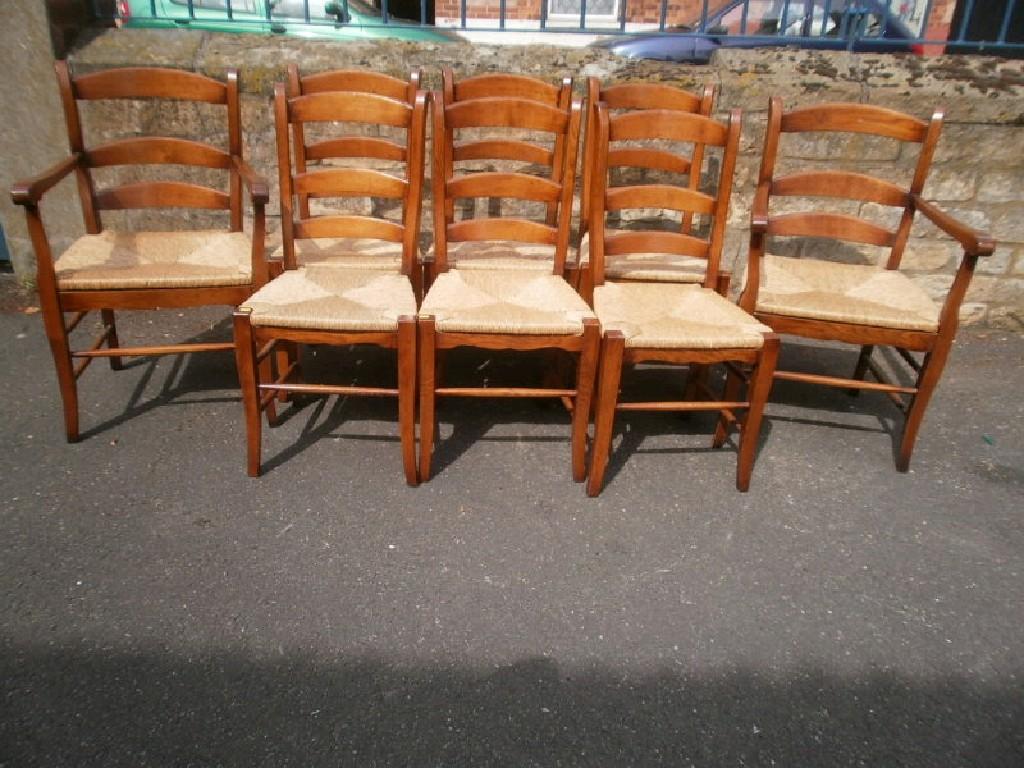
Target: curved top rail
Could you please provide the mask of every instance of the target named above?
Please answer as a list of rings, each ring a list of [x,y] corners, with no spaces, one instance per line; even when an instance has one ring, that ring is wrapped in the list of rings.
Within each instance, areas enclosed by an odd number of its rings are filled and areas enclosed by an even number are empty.
[[[188,101],[197,101],[219,104],[227,104],[227,87],[225,83],[197,73],[166,68],[131,67],[113,69],[76,76],[72,80],[75,98],[85,100],[159,98]]]

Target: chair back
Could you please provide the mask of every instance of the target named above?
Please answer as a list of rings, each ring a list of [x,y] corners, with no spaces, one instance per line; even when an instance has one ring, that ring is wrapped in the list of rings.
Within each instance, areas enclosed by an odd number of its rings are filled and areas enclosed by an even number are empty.
[[[578,143],[582,105],[578,100],[561,107],[515,96],[488,96],[445,104],[442,94],[434,94],[434,161],[433,186],[435,222],[435,274],[447,270],[447,251],[449,242],[478,241],[509,241],[553,246],[552,273],[563,274],[569,240]],[[454,201],[461,199],[489,198],[544,203],[549,210],[544,223],[519,216],[493,216],[454,221]],[[455,159],[507,160],[552,167],[549,175],[532,174],[517,170],[453,171]],[[537,142],[520,138],[524,132],[547,138]],[[468,141],[459,142],[463,130],[472,136]],[[556,163],[558,144],[566,149]],[[515,137],[500,135],[506,131],[514,133]],[[476,138],[482,130],[488,138]]]
[[[366,238],[402,244],[401,273],[411,275],[415,264],[420,217],[426,113],[426,94],[418,91],[411,101],[385,95],[359,91],[318,90],[289,96],[289,88],[279,83],[275,88],[275,121],[278,157],[284,261],[286,270],[297,267],[295,244],[296,239],[331,238]],[[308,205],[309,198],[356,198],[360,197],[394,199],[402,203],[399,222],[382,215],[356,215],[341,213],[310,215]],[[294,173],[290,163],[292,137],[303,138],[303,126],[313,123],[331,123],[334,129],[352,131],[303,146],[301,163],[297,152]],[[405,133],[405,144],[379,136],[365,136],[367,126],[376,129],[391,128]],[[398,175],[364,166],[379,161],[399,162],[402,170]],[[353,161],[344,166],[325,165],[309,170],[307,161],[342,158]],[[308,202],[303,211],[302,199]]]
[[[753,207],[752,259],[764,255],[765,236],[821,238],[880,247],[889,251],[884,261],[887,269],[898,269],[910,233],[914,212],[911,195],[922,193],[941,130],[943,115],[939,110],[927,121],[890,109],[854,103],[827,103],[785,111],[780,97],[770,99],[767,131]],[[892,148],[903,158],[906,144],[917,156],[912,175],[899,182],[840,168],[842,156],[851,157],[854,150],[834,150],[839,157],[827,158],[828,162],[815,162],[811,169],[782,174],[775,172],[783,134],[799,135],[802,146],[834,148],[839,145],[827,135],[836,133],[846,134],[848,144],[859,135],[897,142]],[[791,198],[805,198],[807,203],[799,203]]]
[[[103,230],[100,211],[163,208],[185,208],[229,211],[230,231],[240,231],[242,227],[241,175],[234,159],[242,157],[238,72],[229,68],[225,83],[196,73],[163,68],[119,68],[72,76],[66,61],[57,61],[55,65],[71,150],[81,154],[83,159],[77,170],[79,191],[86,231],[93,235]],[[227,148],[223,149],[207,142],[139,132],[143,126],[129,136],[92,146],[86,146],[78,102],[150,99],[223,105],[226,114]],[[164,166],[168,165],[225,170],[229,176],[228,192],[201,184],[153,177],[98,189],[92,170],[120,166]]]
[[[590,177],[593,166],[593,148],[596,141],[597,109],[600,103],[605,103],[612,114],[624,111],[641,110],[670,110],[710,117],[716,96],[716,86],[706,84],[699,96],[688,91],[661,83],[625,83],[603,87],[597,77],[590,77],[587,84],[587,118],[584,139],[582,183],[580,237],[586,231],[589,219],[590,203]],[[670,151],[637,152],[628,147],[620,147],[609,153],[608,168],[639,168],[647,171],[652,170],[670,171],[688,176],[690,189],[697,189],[700,183],[700,170],[703,166],[704,144],[693,144],[689,154]],[[682,216],[681,231],[688,234],[692,227],[692,214]],[[691,168],[697,169],[696,173],[691,173]]]
[[[590,258],[594,285],[604,284],[606,256],[627,256],[631,254],[663,254],[705,260],[704,287],[716,288],[741,127],[740,113],[735,109],[724,123],[702,115],[665,109],[646,109],[612,115],[608,104],[600,102],[596,111],[591,188],[590,237]],[[631,165],[664,170],[677,170],[685,165],[685,158],[680,158],[664,147],[667,142],[721,149],[718,177],[713,185],[714,194],[691,188],[688,184],[646,183],[616,186],[608,186],[610,158],[629,156]],[[683,217],[695,214],[710,218],[710,225],[703,236],[660,228],[652,228],[606,233],[606,215],[628,209],[672,211]],[[701,168],[687,166],[690,175],[699,176]]]

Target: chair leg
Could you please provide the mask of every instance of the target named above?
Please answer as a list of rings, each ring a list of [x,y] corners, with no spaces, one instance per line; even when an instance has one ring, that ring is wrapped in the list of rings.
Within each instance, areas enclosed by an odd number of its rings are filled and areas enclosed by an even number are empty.
[[[120,348],[119,340],[117,335],[114,311],[111,309],[101,309],[101,316],[103,324],[107,333],[107,346],[112,349]],[[123,359],[120,357],[110,357],[108,359],[111,370],[118,371],[123,369]]]
[[[291,382],[301,381],[301,372],[297,365],[300,353],[299,345],[294,342],[278,340],[275,345],[274,356],[278,374],[283,371],[291,370],[287,380]],[[292,393],[284,390],[279,390],[276,395],[277,401],[282,403],[289,402],[292,398]],[[297,366],[293,369],[293,364]]]
[[[725,401],[737,401],[742,387],[742,378],[730,369],[727,369],[726,380],[724,385],[722,399]],[[724,412],[720,416],[712,441],[713,448],[721,448],[728,436],[729,432],[729,424]]]
[[[44,304],[44,324],[55,365],[63,407],[66,436],[68,442],[77,442],[79,438],[79,413],[77,395],[77,385],[68,336],[62,313],[58,307],[49,308]]]
[[[918,432],[931,397],[943,371],[950,350],[951,340],[938,340],[936,345],[926,356],[917,381],[917,391],[908,408],[902,437],[896,462],[897,471],[908,472]]]
[[[398,403],[400,436],[404,470],[407,484],[414,487],[418,485],[418,477],[416,461],[415,419],[417,374],[416,341],[417,326],[415,316],[402,316],[398,322]]]
[[[768,335],[765,339],[759,358],[752,373],[747,395],[748,406],[740,436],[739,451],[737,466],[737,489],[745,493],[749,488],[750,480],[755,460],[765,405],[770,394],[780,345],[779,338],[774,335]]]
[[[419,481],[424,482],[430,479],[433,447],[436,426],[435,419],[435,387],[435,322],[432,316],[419,319],[419,422],[420,436]]]
[[[857,380],[863,380],[867,371],[871,355],[874,349],[874,345],[862,345],[860,353],[851,378]],[[847,390],[848,395],[855,397],[859,395],[861,390],[857,388],[852,388]]]
[[[571,447],[572,453],[572,470],[574,482],[582,482],[586,476],[586,454],[587,430],[601,343],[600,326],[596,318],[584,319],[583,345],[577,369],[576,396],[573,406]]]
[[[252,329],[249,309],[234,312],[233,319],[236,360],[245,416],[247,445],[247,471],[249,476],[256,477],[260,475],[261,467],[260,451],[262,422],[261,423],[258,368],[255,362],[257,352]]]
[[[599,495],[603,485],[604,474],[607,466],[611,444],[615,413],[621,376],[625,340],[621,332],[611,331],[605,335],[601,346],[600,363],[598,379],[594,442],[591,451],[591,462],[586,494],[592,497]]]
[[[275,374],[273,362],[269,354],[257,364],[258,372],[257,380],[270,383],[275,381]],[[276,403],[278,398],[272,396],[268,401],[265,409],[267,424],[272,427],[276,425],[277,421]],[[257,388],[256,393],[258,408],[262,398],[259,389]]]

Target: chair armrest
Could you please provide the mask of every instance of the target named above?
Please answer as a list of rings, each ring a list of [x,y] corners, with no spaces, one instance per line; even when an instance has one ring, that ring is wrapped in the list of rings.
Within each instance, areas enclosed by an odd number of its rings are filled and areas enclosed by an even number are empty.
[[[238,156],[233,156],[232,159],[234,167],[238,172],[241,178],[248,189],[254,204],[266,204],[269,200],[269,188],[265,178],[257,174],[245,160]]]
[[[924,200],[917,194],[911,192],[911,200],[914,208],[922,214],[936,226],[959,242],[967,254],[975,256],[988,256],[995,250],[995,240],[988,234],[971,228],[956,219],[933,204]]]
[[[71,172],[78,167],[81,159],[81,153],[76,152],[38,175],[15,182],[12,186],[10,191],[13,202],[20,205],[37,205],[46,192]]]
[[[752,203],[751,210],[751,232],[762,234],[766,232],[768,224],[768,200],[769,182],[762,182],[756,189]]]

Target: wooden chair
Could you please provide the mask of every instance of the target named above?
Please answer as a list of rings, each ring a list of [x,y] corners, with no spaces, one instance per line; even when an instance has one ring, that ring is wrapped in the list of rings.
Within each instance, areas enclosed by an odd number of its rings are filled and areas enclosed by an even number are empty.
[[[72,155],[38,176],[14,184],[11,198],[25,208],[37,262],[37,281],[43,318],[56,368],[63,404],[67,440],[79,439],[77,379],[96,357],[107,357],[113,370],[122,368],[122,358],[232,349],[231,341],[131,347],[120,346],[115,321],[115,311],[219,305],[237,306],[269,278],[264,254],[266,183],[243,159],[237,71],[228,70],[226,83],[193,73],[159,68],[123,68],[73,76],[64,60],[55,63]],[[92,146],[85,143],[78,102],[129,99],[170,99],[222,106],[228,146],[225,150],[207,143],[153,135],[136,135]],[[122,231],[103,228],[100,211],[157,208],[218,209],[229,212],[227,230]],[[54,260],[39,208],[46,191],[73,172],[78,186],[86,233]],[[172,165],[226,171],[228,192],[183,181],[143,180],[97,190],[92,171],[115,166]],[[91,310],[100,310],[104,330],[88,349],[72,350],[68,336]],[[243,183],[249,191],[254,211],[251,237],[242,231]]]
[[[456,163],[484,164],[490,169],[525,170],[536,175],[543,174],[559,185],[565,167],[566,137],[557,133],[549,146],[534,140],[536,136],[511,137],[490,132],[464,136],[457,142],[449,128],[445,144],[451,148],[444,160],[443,172],[445,180],[451,180],[456,172]],[[564,110],[569,109],[572,97],[572,79],[566,76],[558,87],[530,76],[499,73],[483,74],[457,81],[451,67],[442,69],[442,98],[436,102],[445,107],[464,101],[485,98],[513,98],[527,100]],[[453,243],[446,257],[448,265],[463,269],[490,268],[536,269],[546,271],[553,257],[553,249],[548,245],[497,240],[493,241],[465,241]],[[559,199],[546,203],[546,224],[557,225]],[[431,283],[439,272],[432,251],[427,257],[427,283]],[[446,201],[445,216],[449,224],[455,222],[454,198]]]
[[[370,93],[326,90],[288,97],[283,83],[275,87],[275,118],[281,198],[284,271],[241,306],[234,319],[247,429],[248,473],[253,476],[260,474],[261,411],[271,406],[276,392],[397,397],[405,478],[409,486],[418,484],[415,459],[416,303],[412,281],[419,228],[427,96],[420,91],[411,102]],[[277,355],[278,366],[272,381],[261,375],[261,366],[279,344],[373,345],[397,350],[397,386],[379,387],[308,384],[295,380],[297,361]],[[379,138],[341,137],[324,142],[332,152],[363,159],[405,158],[403,177],[363,167],[329,167],[291,172],[289,130],[297,125],[325,122],[400,127],[408,132],[404,147]],[[378,216],[338,214],[304,216],[294,201],[313,197],[375,197],[402,200],[401,223]],[[316,241],[327,238],[331,247],[317,248]],[[400,246],[396,259],[393,243]]]
[[[860,104],[821,104],[785,112],[780,98],[770,100],[767,135],[753,204],[748,271],[741,305],[779,333],[860,345],[860,353],[851,378],[778,370],[775,378],[859,390],[885,391],[905,413],[906,419],[896,457],[897,470],[906,471],[927,404],[941,375],[958,323],[958,312],[978,258],[993,252],[993,239],[958,222],[921,197],[944,117],[937,110],[929,122],[891,110]],[[818,135],[837,132],[896,139],[918,153],[909,187],[854,171],[818,169],[777,176],[776,159],[783,134]],[[916,211],[962,245],[964,257],[941,307],[899,269]],[[765,241],[768,237],[824,238],[833,253],[847,244],[876,246],[883,249],[884,263],[877,266],[769,254]],[[892,346],[917,378],[913,386],[892,383],[871,356],[875,345]],[[799,212],[772,212],[774,198],[814,197],[813,209]],[[893,230],[865,218],[870,205],[891,209],[898,223]],[[861,217],[836,211],[842,200],[861,206]],[[869,371],[878,381],[865,380]],[[924,353],[920,362],[912,353]]]
[[[435,94],[433,115],[434,155],[433,193],[436,278],[424,300],[419,317],[420,359],[420,480],[430,477],[435,426],[435,400],[438,396],[499,397],[553,397],[567,399],[572,406],[572,473],[579,482],[585,475],[585,438],[599,342],[599,327],[589,308],[562,277],[568,246],[581,106],[578,101],[562,108],[515,97],[481,97],[445,105],[441,94]],[[564,350],[578,359],[575,387],[500,388],[441,387],[436,358],[440,351],[462,346],[498,350]],[[460,131],[480,128],[538,131],[561,139],[565,147],[562,166],[552,178],[517,172],[487,172],[459,174],[447,179],[445,171]],[[448,259],[453,244],[486,241],[542,244],[554,251],[544,270],[515,268],[453,268]],[[456,198],[496,197],[558,204],[556,225],[509,216],[450,221],[445,213]],[[522,141],[490,139],[495,155],[516,159]]]
[[[774,334],[715,290],[740,133],[740,114],[736,110],[724,124],[701,115],[665,110],[643,110],[612,116],[606,104],[600,103],[597,110],[592,173],[590,234],[595,310],[604,330],[596,399],[596,421],[587,491],[592,497],[600,494],[610,450],[616,411],[652,410],[662,412],[704,410],[721,411],[713,446],[723,445],[730,423],[741,425],[736,486],[742,491],[748,490],[765,405],[780,342]],[[653,184],[608,187],[609,158],[616,150],[616,143],[640,140],[690,142],[722,149],[716,196],[698,192],[686,185]],[[618,402],[623,366],[652,361],[700,366],[724,362],[730,371],[722,397],[717,398],[701,377],[691,379],[708,400]],[[703,283],[657,282],[606,282],[605,259],[634,253],[661,253],[706,261]],[[674,211],[682,218],[688,213],[713,217],[708,237],[663,230],[607,232],[606,214],[631,208],[659,208]],[[642,150],[651,153],[644,161],[662,157],[664,150]],[[746,399],[740,399],[742,377],[748,382]],[[732,412],[743,408],[745,415],[739,422]]]

